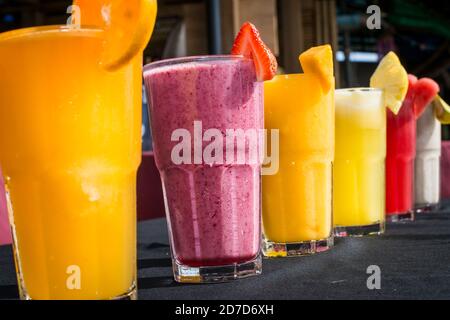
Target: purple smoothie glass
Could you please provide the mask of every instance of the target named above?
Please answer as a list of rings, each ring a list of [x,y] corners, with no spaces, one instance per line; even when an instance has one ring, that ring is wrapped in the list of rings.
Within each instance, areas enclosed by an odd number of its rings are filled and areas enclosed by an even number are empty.
[[[175,279],[180,282],[193,282],[198,283],[226,281],[261,274],[260,244],[261,240],[261,156],[252,157],[254,150],[259,156],[262,146],[260,134],[263,128],[263,82],[257,82],[253,61],[239,56],[201,56],[166,60],[147,65],[144,70],[144,78],[147,90],[150,118],[156,163],[162,180]],[[233,140],[231,133],[236,135]]]

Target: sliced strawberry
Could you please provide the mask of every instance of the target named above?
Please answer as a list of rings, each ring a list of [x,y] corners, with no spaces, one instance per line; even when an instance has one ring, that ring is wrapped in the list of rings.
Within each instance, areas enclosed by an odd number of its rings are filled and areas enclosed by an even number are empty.
[[[231,54],[236,55],[242,55],[245,57],[253,59],[255,66],[258,81],[264,81],[271,80],[276,74],[278,65],[275,57],[271,51],[261,39],[259,32],[254,25],[249,22],[245,22],[241,28],[234,42]]]
[[[440,90],[439,85],[433,80],[429,78],[422,78],[418,80],[414,87],[415,91],[414,105],[416,118],[420,117],[426,108],[436,97]]]

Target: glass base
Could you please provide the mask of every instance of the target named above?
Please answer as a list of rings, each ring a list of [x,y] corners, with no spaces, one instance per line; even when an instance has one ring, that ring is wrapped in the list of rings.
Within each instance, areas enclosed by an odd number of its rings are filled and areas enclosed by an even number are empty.
[[[263,240],[263,253],[266,258],[293,257],[298,256],[305,256],[326,251],[333,247],[334,243],[334,238],[335,237],[331,236],[328,238],[320,240],[316,240],[294,243],[276,243],[266,239]]]
[[[109,299],[112,300],[121,300],[128,301],[137,300],[138,298],[137,287],[138,286],[134,285],[131,290],[127,293],[119,296],[115,298]]]
[[[381,223],[377,223],[369,225],[359,226],[350,226],[346,227],[338,226],[334,228],[334,237],[354,237],[373,236],[380,235],[385,232],[385,223],[383,222]]]
[[[387,219],[388,221],[393,223],[404,222],[410,222],[415,221],[415,215],[414,211],[409,211],[411,212],[399,213],[391,214],[387,215]]]
[[[440,205],[439,203],[435,203],[433,204],[420,204],[416,205],[415,212],[416,213],[425,213],[439,210]]]
[[[180,283],[213,283],[226,282],[258,275],[262,274],[262,258],[260,253],[256,258],[251,261],[239,264],[235,264],[220,266],[190,267],[192,266],[182,265],[172,258],[174,276],[175,280]]]
[[[137,288],[136,284],[133,284],[133,285],[128,292],[118,296],[103,300],[110,300],[119,301],[121,300],[126,301],[137,300],[138,296],[137,295]],[[27,295],[23,289],[21,296],[21,300],[33,300],[28,294]],[[56,298],[52,300],[60,300]],[[63,299],[61,300],[66,300],[67,299]],[[88,300],[90,299],[85,299]]]

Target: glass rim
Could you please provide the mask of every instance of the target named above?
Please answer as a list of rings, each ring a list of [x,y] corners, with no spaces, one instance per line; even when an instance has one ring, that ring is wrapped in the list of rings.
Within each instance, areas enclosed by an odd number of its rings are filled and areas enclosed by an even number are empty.
[[[171,66],[190,63],[195,62],[202,62],[219,61],[236,60],[249,61],[253,60],[245,57],[241,55],[234,55],[228,54],[230,55],[202,55],[182,57],[166,59],[161,60],[149,63],[145,65],[143,69],[144,73],[153,70],[163,67],[167,66]]]
[[[47,25],[45,26],[41,26],[22,28],[12,30],[0,33],[0,42],[3,41],[20,38],[25,36],[39,34],[43,34],[59,32],[65,33],[66,32],[76,32],[100,34],[104,31],[100,28],[92,26],[73,27],[68,25]]]
[[[312,74],[302,72],[304,73],[293,73],[281,74],[277,74],[270,80],[266,80],[268,81],[279,80],[279,79],[288,81],[289,80],[295,79],[298,78],[310,77],[311,75]],[[333,79],[335,79],[335,77],[333,74]]]
[[[356,87],[354,88],[345,88],[335,89],[335,92],[338,93],[345,93],[360,92],[364,93],[367,92],[367,93],[372,92],[383,92],[384,90],[379,88],[365,87]]]

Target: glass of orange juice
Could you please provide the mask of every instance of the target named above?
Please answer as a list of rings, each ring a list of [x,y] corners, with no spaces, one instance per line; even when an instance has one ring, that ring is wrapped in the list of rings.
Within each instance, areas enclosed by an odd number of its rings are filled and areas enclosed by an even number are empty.
[[[107,29],[64,26],[49,26],[16,30],[0,34],[0,152],[0,157],[14,242],[14,252],[21,299],[82,299],[134,299],[136,294],[136,173],[141,160],[142,50],[136,51],[109,70],[102,65]]]
[[[279,170],[276,174],[263,176],[263,223],[264,237],[263,252],[266,257],[279,257],[309,254],[326,250],[333,245],[332,226],[332,164],[334,156],[334,80],[332,71],[331,48],[327,46],[312,49],[306,55],[302,65],[306,73],[300,74],[281,75],[265,83],[265,129],[279,129]],[[321,70],[307,67],[312,64],[328,66],[331,70]],[[327,71],[329,80],[327,84],[323,84]]]

